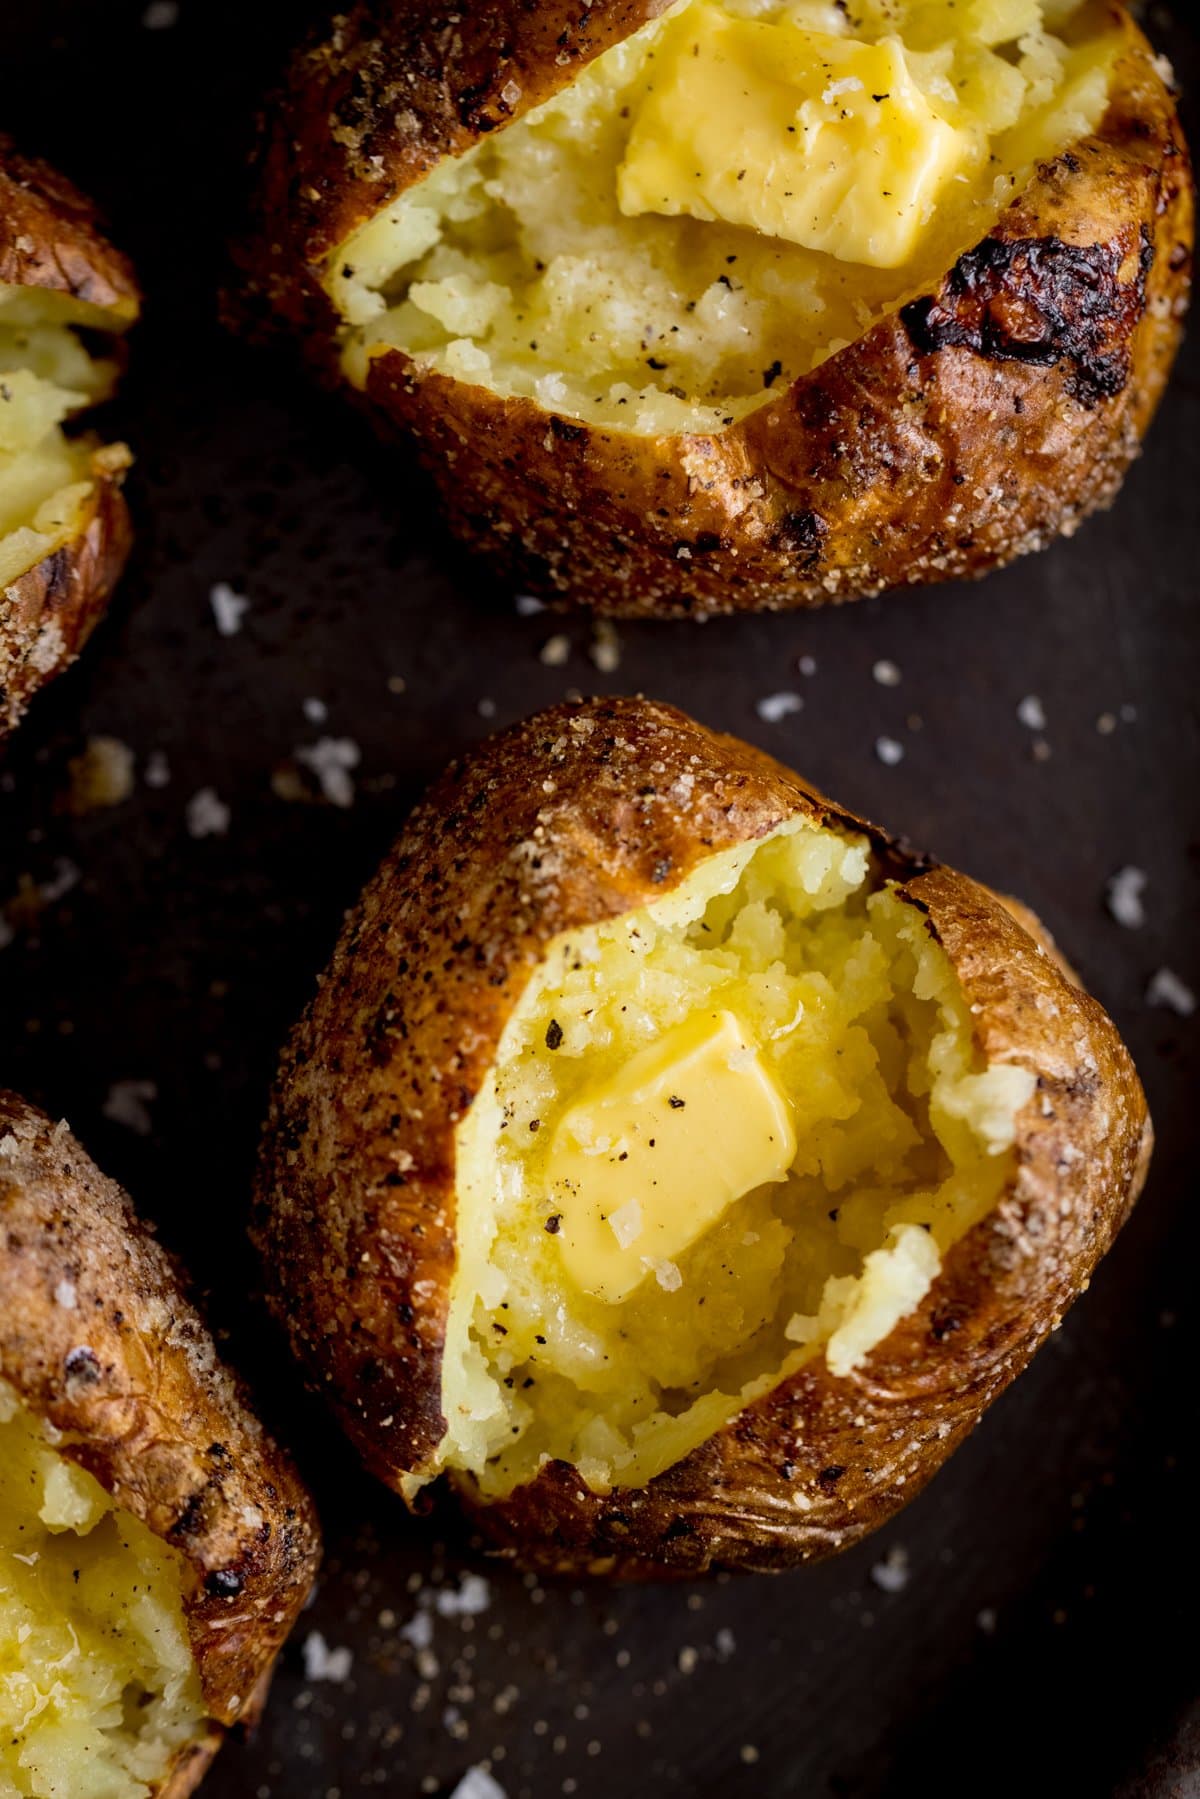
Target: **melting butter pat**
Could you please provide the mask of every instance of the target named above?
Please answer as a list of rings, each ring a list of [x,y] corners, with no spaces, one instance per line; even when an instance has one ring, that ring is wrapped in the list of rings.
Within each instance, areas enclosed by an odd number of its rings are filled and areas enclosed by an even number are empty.
[[[700,1],[666,27],[649,68],[648,85],[635,116],[618,180],[618,202],[625,215],[652,213],[721,220],[856,263],[891,269],[908,262],[942,188],[973,154],[973,141],[936,115],[909,72],[903,45],[895,39],[873,44],[802,28],[786,16],[772,21],[733,17]]]
[[[757,1186],[784,1179],[797,1150],[789,1102],[734,1014],[722,1011],[694,1016],[636,1055],[615,1075],[586,1094],[561,1118],[550,1147],[546,1178],[559,1220],[556,1240],[571,1278],[586,1292],[611,1303],[620,1303],[654,1271],[663,1286],[678,1286],[672,1262],[716,1222],[732,1203]]]

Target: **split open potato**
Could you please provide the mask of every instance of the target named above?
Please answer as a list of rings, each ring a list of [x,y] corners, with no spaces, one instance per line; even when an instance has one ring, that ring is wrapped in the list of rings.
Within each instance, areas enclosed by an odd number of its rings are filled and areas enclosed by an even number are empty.
[[[42,162],[22,156],[7,138],[0,137],[0,738],[15,725],[35,692],[74,660],[106,606],[131,546],[131,526],[121,487],[132,457],[124,443],[104,443],[76,426],[84,413],[113,395],[122,362],[121,338],[139,315],[139,293],[129,262],[106,241],[92,206],[73,186]]]
[[[1142,1186],[1152,1135],[1138,1076],[1109,1018],[1076,982],[1030,914],[839,809],[768,757],[655,702],[619,699],[556,708],[488,742],[435,785],[349,919],[333,960],[285,1055],[265,1135],[254,1223],[279,1321],[370,1467],[414,1504],[444,1475],[496,1540],[538,1567],[620,1574],[787,1567],[853,1543],[913,1496],[1027,1361],[1087,1282]]]
[[[290,325],[326,374],[355,390],[381,424],[411,434],[439,485],[453,529],[527,589],[626,615],[799,606],[980,573],[1053,539],[1112,498],[1156,406],[1176,347],[1190,280],[1193,221],[1189,162],[1163,69],[1122,4],[1096,0],[605,0],[589,7],[497,1],[454,11],[418,1],[354,6],[298,58],[265,126],[258,225],[244,263],[267,314]]]
[[[309,1591],[320,1555],[313,1506],[291,1465],[257,1422],[180,1285],[173,1264],[135,1217],[124,1193],[101,1174],[69,1132],[13,1095],[0,1092],[0,1733],[0,1797],[16,1799],[181,1799],[193,1790],[228,1729],[254,1719],[262,1704],[275,1658]]]

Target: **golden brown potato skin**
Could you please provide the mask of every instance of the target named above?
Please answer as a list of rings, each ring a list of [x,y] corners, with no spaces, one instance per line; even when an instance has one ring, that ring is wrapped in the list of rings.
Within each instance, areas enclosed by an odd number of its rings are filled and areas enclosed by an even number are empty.
[[[254,1417],[198,1314],[183,1294],[174,1264],[135,1215],[125,1193],[99,1171],[69,1131],[12,1094],[0,1091],[0,1376],[33,1412],[69,1436],[61,1452],[91,1472],[113,1499],[183,1554],[195,1580],[183,1606],[209,1715],[207,1735],[181,1751],[162,1791],[163,1799],[180,1799],[193,1788],[229,1727],[254,1719],[263,1702],[275,1658],[309,1593],[319,1560],[320,1539],[313,1505],[290,1462]],[[74,1286],[75,1306],[58,1304],[56,1293],[64,1279]]]
[[[1151,1147],[1151,1128],[1137,1074],[1110,1020],[995,895],[841,810],[764,754],[645,699],[557,707],[488,742],[435,785],[349,919],[327,975],[286,1051],[265,1134],[254,1224],[278,1318],[371,1469],[392,1485],[429,1462],[442,1436],[441,1355],[455,1247],[455,1130],[494,1060],[503,1027],[554,936],[647,905],[681,883],[711,854],[763,836],[795,813],[871,837],[881,868],[947,952],[974,1012],[980,1053],[1033,1070],[1039,1089],[1018,1120],[1014,1178],[995,1210],[952,1249],[926,1300],[846,1379],[832,1377],[823,1359],[800,1370],[646,1488],[593,1495],[566,1464],[553,1464],[504,1502],[479,1505],[480,1523],[522,1561],[559,1572],[698,1573],[712,1567],[782,1569],[845,1547],[879,1524],[917,1491],[1026,1362],[1086,1283],[1140,1191]]]
[[[1112,501],[1158,402],[1180,337],[1191,281],[1194,185],[1174,104],[1148,44],[1120,3],[1109,8],[1125,43],[1103,127],[1039,170],[983,243],[960,259],[935,292],[896,313],[722,434],[640,437],[584,423],[417,367],[399,350],[372,359],[367,400],[379,424],[410,432],[440,488],[452,528],[522,588],[624,617],[778,609],[843,600],[902,585],[974,577],[1074,530],[1091,511]],[[660,4],[593,6],[583,14],[559,0],[532,9],[497,3],[448,16],[427,1],[400,8],[359,5],[328,40],[297,60],[263,149],[261,214],[250,267],[260,300],[297,330],[329,374],[337,322],[320,283],[326,257],[359,224],[430,170],[568,83],[581,65],[666,8]],[[512,79],[523,91],[513,110],[499,95]]]
[[[73,539],[0,591],[0,741],[15,727],[35,692],[74,661],[107,606],[132,544],[129,512],[121,490],[130,456],[119,446],[97,447],[91,461],[95,485]],[[41,289],[95,310],[94,325],[119,331],[137,317],[140,296],[130,262],[106,240],[93,206],[70,182],[39,160],[23,156],[7,137],[0,136],[0,284]]]

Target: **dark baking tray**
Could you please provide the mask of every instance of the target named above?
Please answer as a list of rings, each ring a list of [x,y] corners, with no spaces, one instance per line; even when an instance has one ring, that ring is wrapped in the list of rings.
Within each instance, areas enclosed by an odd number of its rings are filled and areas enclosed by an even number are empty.
[[[1195,1020],[1146,1005],[1146,981],[1162,965],[1197,986],[1197,584],[1200,577],[1200,340],[1192,339],[1142,460],[1114,511],[1059,547],[979,586],[909,593],[819,616],[622,628],[620,669],[597,672],[585,620],[524,617],[439,535],[421,479],[375,449],[356,420],[217,328],[214,296],[247,119],[256,95],[313,8],[284,0],[182,0],[174,27],[147,29],[141,0],[9,0],[0,20],[5,126],[95,191],[138,260],[149,298],[118,416],[139,457],[131,493],[141,535],[119,602],[80,666],[39,703],[0,768],[0,902],[26,887],[15,940],[0,952],[0,1080],[64,1114],[188,1260],[217,1321],[313,1480],[328,1531],[329,1561],[254,1741],[225,1751],[204,1789],[214,1799],[323,1799],[450,1792],[468,1767],[489,1761],[510,1798],[608,1794],[1077,1796],[1200,1793],[1196,1432]],[[417,1523],[363,1475],[262,1324],[243,1227],[257,1128],[280,1039],[305,1000],[348,906],[429,775],[487,729],[574,689],[652,692],[765,745],[835,793],[1036,907],[1120,1023],[1144,1073],[1160,1135],[1153,1177],[1132,1223],[1066,1326],[930,1489],[875,1541],[798,1576],[649,1589],[540,1588],[479,1556],[448,1517]],[[284,802],[271,778],[323,733],[361,746],[353,807]],[[95,734],[121,738],[140,758],[135,795],[77,818],[64,809],[68,760]],[[1104,909],[1106,880],[1124,864],[1147,872],[1145,925],[1123,930]],[[1200,43],[1183,10],[1149,19],[1187,86],[1200,86]],[[232,808],[227,837],[190,838],[185,802],[209,786]],[[111,1087],[153,1081],[146,1136],[104,1114]],[[347,1678],[308,1680],[301,1646],[312,1632],[353,1653]],[[208,593],[221,580],[252,599],[239,636],[217,636]],[[783,689],[802,693],[803,710],[771,725],[756,702]],[[486,1577],[486,1610],[460,1610],[464,1570]],[[545,666],[537,652],[556,630],[571,639],[567,665]],[[417,1611],[433,1620],[424,1653],[401,1633]],[[171,784],[145,785],[146,758],[166,754]],[[1044,732],[1017,718],[1028,695],[1042,701]],[[876,758],[880,734],[904,744],[898,766]],[[898,687],[872,679],[880,657],[900,666]],[[311,696],[329,706],[320,729],[301,713]],[[29,886],[59,888],[76,883],[39,909]]]

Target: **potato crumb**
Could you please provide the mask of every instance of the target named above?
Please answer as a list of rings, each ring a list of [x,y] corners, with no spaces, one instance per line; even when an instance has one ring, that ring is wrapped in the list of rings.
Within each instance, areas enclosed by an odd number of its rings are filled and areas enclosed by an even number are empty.
[[[133,750],[119,739],[103,735],[89,738],[83,751],[67,763],[70,778],[69,809],[77,817],[96,810],[116,806],[130,797],[135,785],[135,758]]]
[[[546,667],[560,667],[565,665],[569,659],[571,648],[570,639],[566,634],[558,633],[546,640],[539,653],[539,659]]]
[[[610,621],[602,619],[596,622],[589,650],[589,658],[600,673],[615,673],[621,662],[621,641],[615,628]]]

